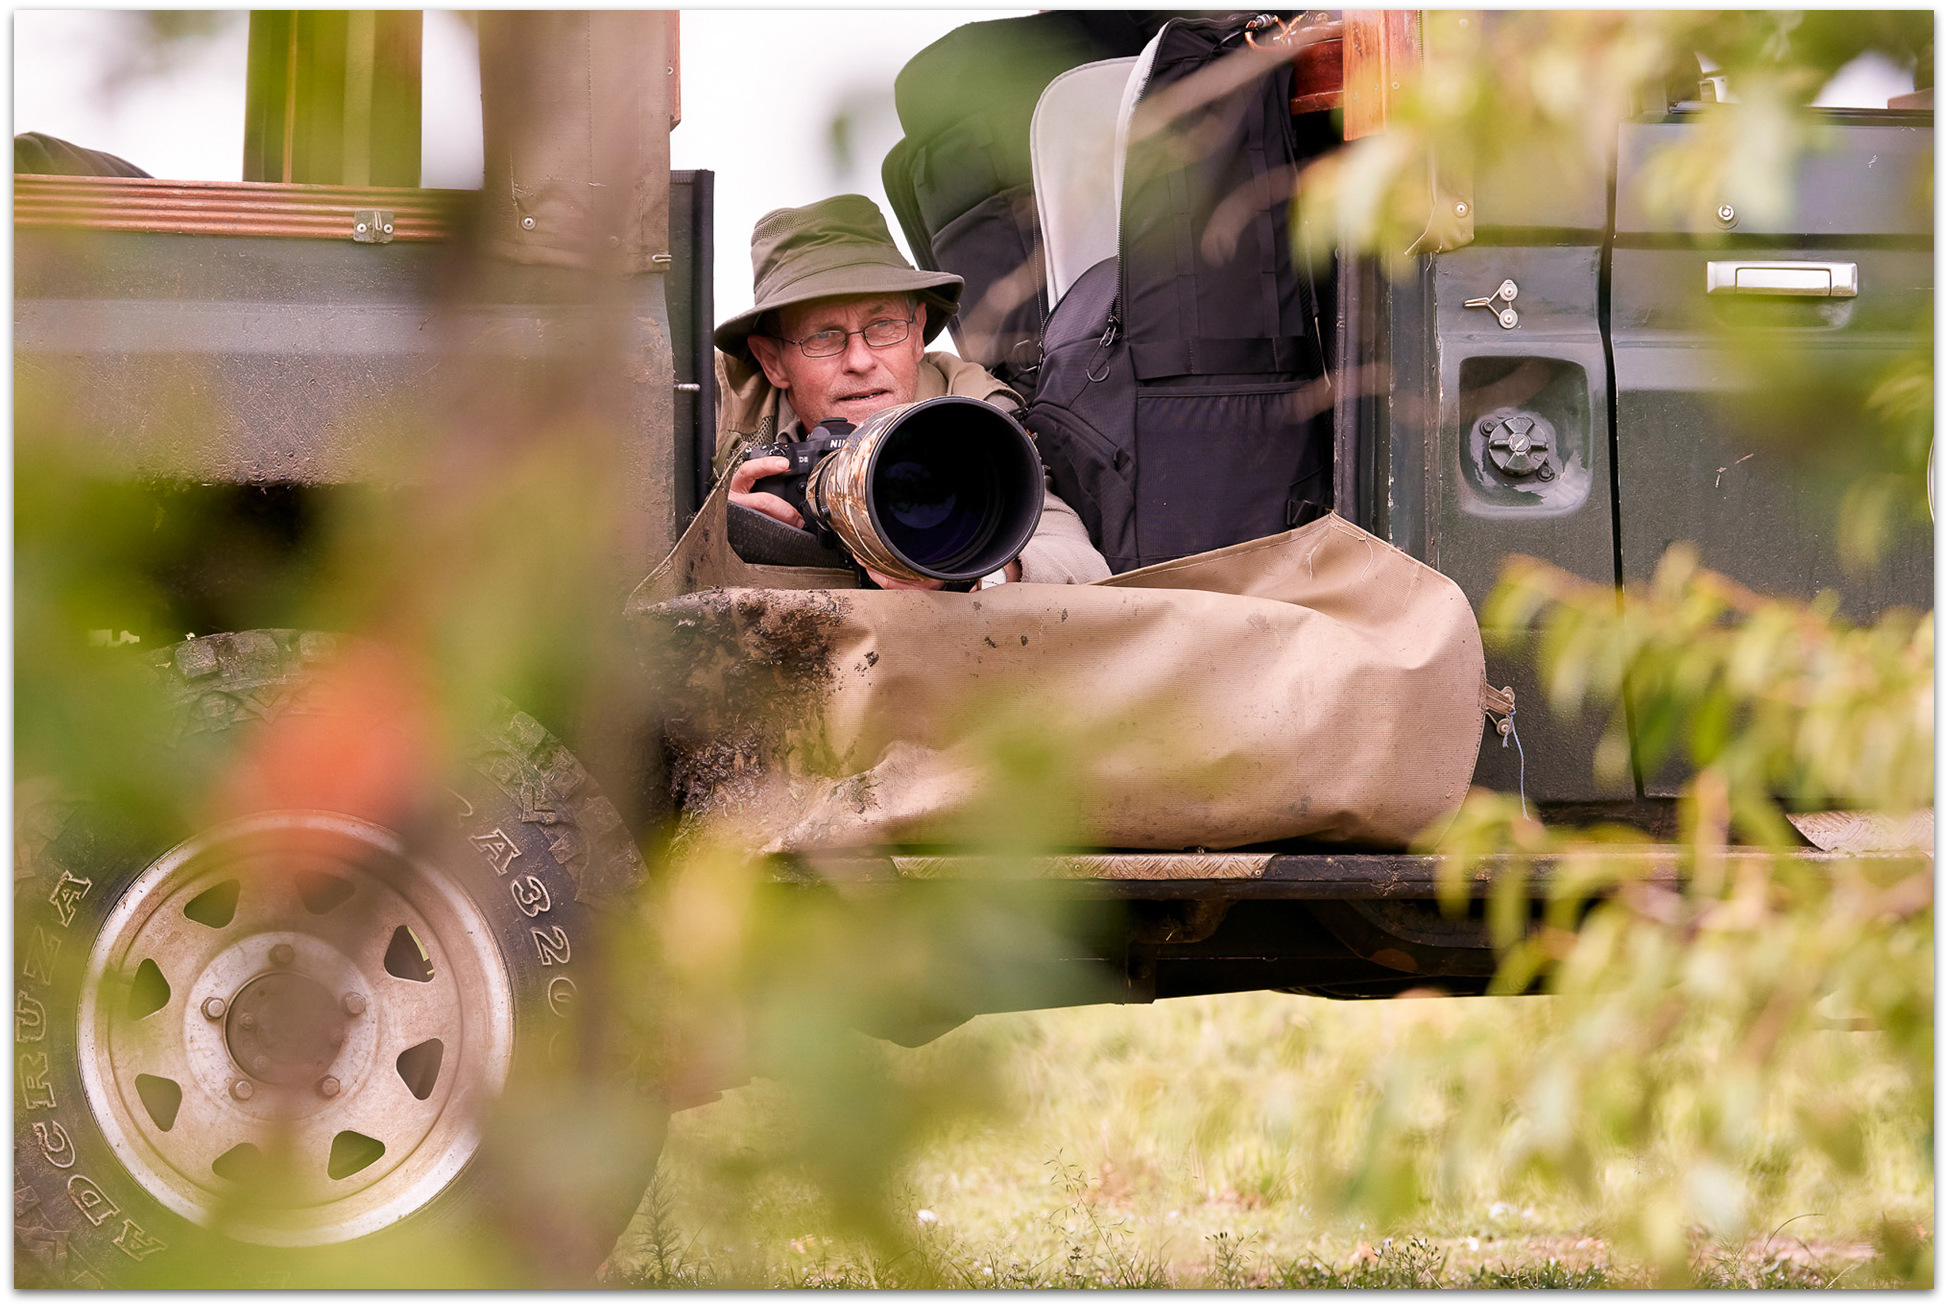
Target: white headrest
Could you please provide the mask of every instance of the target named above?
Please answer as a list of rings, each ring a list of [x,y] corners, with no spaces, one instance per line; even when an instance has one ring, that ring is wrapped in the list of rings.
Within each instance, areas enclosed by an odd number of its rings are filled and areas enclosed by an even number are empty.
[[[1118,117],[1128,78],[1138,59],[1127,57],[1084,64],[1056,76],[1038,99],[1030,127],[1031,168],[1051,307],[1085,270],[1116,252],[1118,188],[1112,181],[1121,168],[1116,150]]]

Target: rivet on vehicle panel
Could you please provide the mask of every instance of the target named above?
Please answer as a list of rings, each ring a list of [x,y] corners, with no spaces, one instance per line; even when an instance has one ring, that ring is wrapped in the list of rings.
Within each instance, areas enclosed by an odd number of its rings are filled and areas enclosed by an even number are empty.
[[[273,964],[280,967],[289,967],[295,959],[295,950],[290,944],[277,944],[270,952],[270,959]]]
[[[521,221],[521,226],[526,230],[532,230],[537,226],[533,217],[524,217]]]
[[[360,1016],[366,1009],[366,1000],[363,995],[354,992],[350,992],[343,996],[342,1004],[344,1011],[351,1016]]]
[[[1736,213],[1734,207],[1728,203],[1717,206],[1716,215],[1721,223],[1728,226],[1736,222]]]
[[[385,234],[389,235],[393,233],[395,227],[390,223],[384,224],[382,229]]]
[[[271,1060],[265,1056],[258,1056],[251,1059],[250,1068],[253,1073],[260,1076],[266,1074],[271,1068]]]
[[[1539,480],[1548,481],[1553,480],[1556,474],[1552,466],[1546,463],[1544,463],[1538,467],[1536,474]]]
[[[250,1099],[254,1093],[254,1086],[249,1080],[239,1079],[231,1084],[230,1091],[233,1097],[241,1101]]]
[[[1464,202],[1457,202],[1454,207],[1455,212],[1458,217],[1466,217],[1469,212],[1469,206]]]
[[[335,1097],[340,1091],[340,1083],[335,1077],[325,1076],[318,1083],[317,1088],[319,1093],[326,1098]]]
[[[227,1010],[227,1004],[222,998],[213,996],[205,1000],[200,1009],[208,1020],[218,1020],[222,1018]]]
[[[367,224],[360,222],[355,225],[355,232],[359,234],[364,234],[367,230]]]
[[[241,1015],[239,1023],[243,1029],[253,1029],[256,1025],[256,1020],[254,1014],[247,1012]]]

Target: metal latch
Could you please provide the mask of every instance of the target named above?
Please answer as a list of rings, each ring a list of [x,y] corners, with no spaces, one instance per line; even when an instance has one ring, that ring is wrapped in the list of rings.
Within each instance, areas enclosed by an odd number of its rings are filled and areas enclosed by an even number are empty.
[[[1519,318],[1512,306],[1518,292],[1518,286],[1511,280],[1505,279],[1492,295],[1464,300],[1464,308],[1486,308],[1495,313],[1500,326],[1505,329],[1514,329],[1518,324]],[[1503,301],[1503,307],[1496,309],[1496,300]]]
[[[1742,259],[1707,262],[1707,293],[1836,298],[1852,298],[1858,295],[1858,264],[1847,262]]]
[[[354,213],[352,238],[355,242],[384,244],[393,241],[394,221],[394,212],[389,210],[359,210]]]

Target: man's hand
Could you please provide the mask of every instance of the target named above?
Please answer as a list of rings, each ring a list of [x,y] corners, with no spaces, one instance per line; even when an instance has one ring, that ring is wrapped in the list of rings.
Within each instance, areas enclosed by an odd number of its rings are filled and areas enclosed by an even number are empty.
[[[768,476],[788,472],[791,466],[790,460],[780,455],[746,461],[733,466],[730,475],[729,500],[778,520],[789,526],[804,528],[804,521],[800,513],[781,497],[767,492],[753,493],[752,488],[756,481]]]
[[[882,590],[940,590],[946,582],[932,578],[916,581],[897,579],[885,576],[870,568],[864,568],[867,574]]]
[[[864,568],[866,572],[880,588],[890,590],[900,589],[909,590],[937,590],[943,587],[945,583],[935,579],[920,581],[908,581],[889,578],[869,568]],[[1009,562],[1003,570],[1006,582],[1019,582],[1021,575],[1021,567],[1018,559]]]

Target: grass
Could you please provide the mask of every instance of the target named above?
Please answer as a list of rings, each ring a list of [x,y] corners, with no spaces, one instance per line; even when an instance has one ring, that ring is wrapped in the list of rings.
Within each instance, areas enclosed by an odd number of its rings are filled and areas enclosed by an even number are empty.
[[[977,1060],[995,1070],[1003,1092],[986,1113],[948,1118],[895,1174],[888,1227],[876,1236],[769,1144],[794,1116],[793,1087],[763,1079],[675,1118],[657,1181],[611,1259],[610,1278],[625,1285],[846,1287],[1623,1288],[1658,1283],[1651,1269],[1623,1258],[1605,1235],[1615,1219],[1598,1194],[1580,1202],[1535,1183],[1506,1192],[1474,1190],[1422,1208],[1410,1228],[1369,1229],[1335,1205],[1323,1174],[1358,1157],[1363,1084],[1393,1049],[1482,1030],[1513,1041],[1549,1019],[1548,999],[1419,999],[1343,1004],[1266,993],[1161,1002],[1155,1006],[985,1016],[919,1050],[887,1049],[895,1075]],[[1931,1279],[1933,1180],[1917,1149],[1891,1130],[1869,1135],[1864,1169],[1849,1182],[1828,1176],[1781,1132],[1748,1230],[1693,1230],[1690,1281],[1700,1287],[1861,1288]]]

